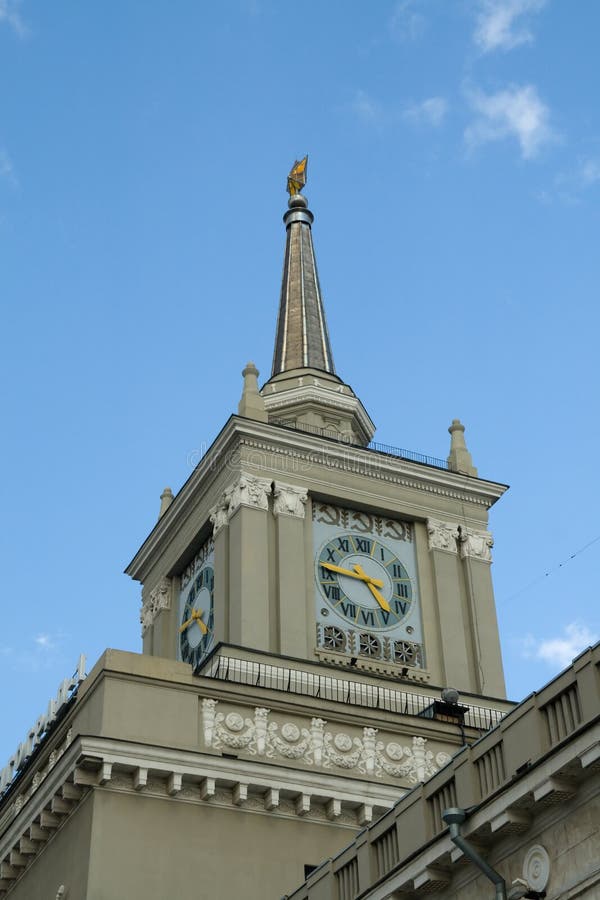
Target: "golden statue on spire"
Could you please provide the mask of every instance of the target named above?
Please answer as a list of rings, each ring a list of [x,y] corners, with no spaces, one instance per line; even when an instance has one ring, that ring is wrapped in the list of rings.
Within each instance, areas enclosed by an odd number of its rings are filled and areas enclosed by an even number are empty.
[[[291,197],[292,197],[299,193],[306,183],[307,177],[307,168],[308,154],[301,161],[296,160],[287,178],[287,190]]]

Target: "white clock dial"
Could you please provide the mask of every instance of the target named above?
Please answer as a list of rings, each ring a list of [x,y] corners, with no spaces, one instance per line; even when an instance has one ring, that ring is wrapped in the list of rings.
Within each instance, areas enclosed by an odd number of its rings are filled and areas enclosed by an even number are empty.
[[[397,665],[424,666],[424,659],[416,564],[412,523],[332,505],[313,503],[313,524],[317,641],[320,647],[354,656],[362,656],[381,659]]]

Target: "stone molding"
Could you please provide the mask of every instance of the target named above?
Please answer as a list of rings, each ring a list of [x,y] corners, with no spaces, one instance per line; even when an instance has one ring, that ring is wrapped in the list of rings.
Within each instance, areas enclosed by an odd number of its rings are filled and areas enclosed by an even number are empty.
[[[458,538],[460,549],[460,555],[462,559],[471,558],[478,559],[487,562],[491,562],[492,558],[491,549],[494,543],[492,534],[488,531],[481,531],[470,529],[464,526],[459,526],[459,534]]]
[[[155,588],[150,591],[147,597],[143,601],[140,613],[140,620],[142,627],[142,637],[147,631],[153,624],[159,613],[163,610],[170,610],[171,606],[171,593],[172,582],[170,578],[163,577]]]
[[[308,497],[308,490],[280,482],[275,482],[273,495],[274,499],[273,512],[275,516],[286,516],[304,519],[305,515],[305,507]]]
[[[507,490],[503,484],[470,478],[467,485],[464,476],[446,470],[424,467],[405,459],[390,457],[340,443],[324,441],[307,433],[281,429],[275,434],[272,426],[249,420],[237,420],[233,417],[215,442],[198,463],[192,476],[179,492],[170,515],[160,520],[125,571],[135,579],[152,557],[164,536],[167,526],[164,519],[169,518],[168,528],[172,528],[175,521],[186,519],[198,504],[198,484],[205,482],[209,473],[215,478],[230,465],[232,444],[249,449],[255,458],[257,451],[265,453],[270,461],[269,468],[286,471],[278,459],[285,457],[292,463],[295,471],[309,472],[313,465],[319,464],[325,467],[355,474],[367,474],[373,479],[445,498],[458,500],[488,509]]]
[[[256,707],[252,718],[237,711],[217,712],[218,700],[206,697],[202,702],[202,716],[204,743],[208,748],[221,751],[243,751],[249,755],[272,759],[279,757],[319,768],[339,768],[349,772],[380,778],[387,776],[403,779],[410,786],[428,779],[450,760],[450,755],[444,752],[434,753],[426,748],[427,738],[413,736],[411,745],[378,740],[378,728],[363,727],[361,736],[354,736],[344,731],[326,731],[327,721],[315,716],[303,726],[290,721],[279,723],[272,719],[268,708]]]
[[[457,541],[459,537],[459,533],[458,526],[454,523],[450,523],[428,517],[426,521],[428,538],[429,550],[441,550],[453,554],[457,553]]]

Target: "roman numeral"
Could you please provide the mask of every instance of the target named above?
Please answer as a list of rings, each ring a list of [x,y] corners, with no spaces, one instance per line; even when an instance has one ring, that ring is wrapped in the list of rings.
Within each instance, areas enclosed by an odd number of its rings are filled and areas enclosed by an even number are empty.
[[[374,611],[370,610],[361,609],[360,613],[360,617],[363,623],[368,626],[374,627],[376,623],[375,622],[375,616]]]
[[[408,598],[408,585],[405,583],[397,582],[395,585],[395,590],[396,594],[400,597]]]
[[[344,616],[355,619],[356,615],[356,605],[348,601],[340,601],[339,606]]]
[[[338,586],[333,584],[326,584],[323,586],[326,595],[328,599],[333,600],[340,600],[340,590]]]
[[[398,615],[404,616],[408,608],[408,602],[404,601],[394,600],[393,603],[395,611]]]
[[[321,566],[320,569],[321,576],[321,580],[330,582],[334,582],[335,580],[334,574],[329,570]]]
[[[331,563],[335,563],[336,559],[336,551],[329,548],[326,548],[327,555],[327,559],[326,561]]]
[[[372,541],[367,539],[362,539],[356,538],[355,542],[356,544],[356,548],[358,552],[367,553],[371,553]]]
[[[393,577],[396,578],[402,578],[403,576],[402,566],[399,564],[394,564],[392,568],[393,568]]]
[[[349,553],[349,540],[346,538],[338,538],[338,546],[341,551],[345,553]]]
[[[384,625],[388,624],[390,619],[391,613],[386,611],[380,608],[379,613],[378,613]]]

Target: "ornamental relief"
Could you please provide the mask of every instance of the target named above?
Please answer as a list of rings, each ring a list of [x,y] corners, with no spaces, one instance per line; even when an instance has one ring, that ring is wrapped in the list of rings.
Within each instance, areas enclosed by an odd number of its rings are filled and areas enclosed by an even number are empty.
[[[168,610],[171,608],[171,579],[164,577],[158,584],[148,595],[143,601],[140,613],[140,622],[142,626],[142,637],[153,624],[158,615],[163,609]]]
[[[459,526],[459,534],[458,538],[459,542],[461,558],[471,558],[480,559],[487,562],[491,562],[492,558],[491,549],[494,543],[492,534],[487,531],[477,531],[463,526]]]
[[[245,717],[237,712],[222,713],[217,711],[218,701],[206,698],[202,702],[202,714],[204,742],[207,747],[217,750],[231,749],[243,750],[252,756],[261,756],[270,759],[284,758],[320,768],[334,768],[380,778],[387,776],[403,779],[410,784],[416,784],[430,777],[450,760],[450,755],[444,752],[435,753],[427,749],[427,739],[414,736],[410,745],[378,740],[378,728],[364,727],[360,736],[353,736],[343,731],[328,731],[325,719],[313,717],[305,728],[291,722],[279,723],[270,720],[270,710],[266,708],[255,708],[253,717]]]
[[[348,509],[327,504],[313,503],[313,520],[328,525],[337,526],[354,531],[367,534],[375,533],[381,536],[409,542],[413,542],[413,531],[410,523],[370,514],[361,511]]]

